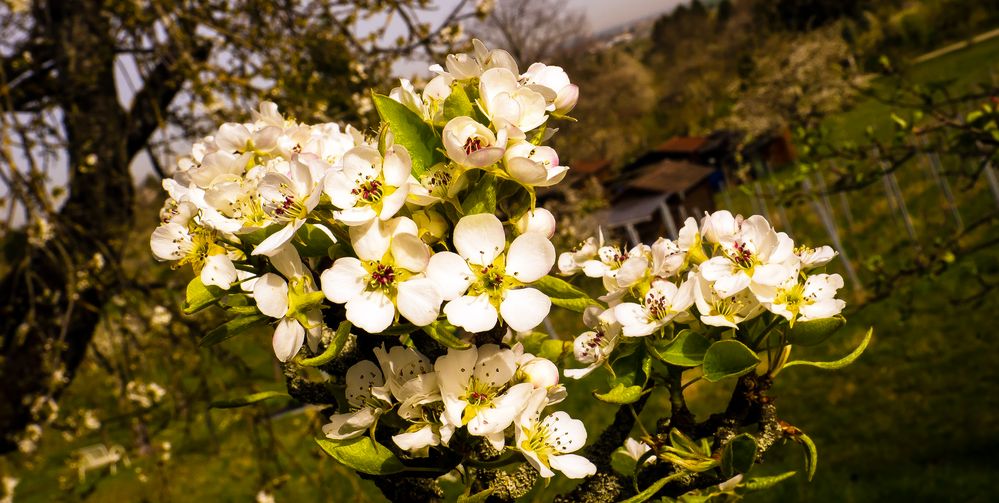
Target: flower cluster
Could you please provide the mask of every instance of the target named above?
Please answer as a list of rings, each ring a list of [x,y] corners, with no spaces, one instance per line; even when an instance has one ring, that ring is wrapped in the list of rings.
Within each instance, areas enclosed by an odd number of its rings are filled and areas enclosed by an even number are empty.
[[[452,349],[433,364],[417,350],[400,346],[375,348],[376,363],[364,359],[347,369],[345,390],[349,411],[331,416],[323,431],[329,439],[342,440],[357,437],[374,428],[380,416],[392,413],[407,424],[391,439],[398,447],[418,456],[426,456],[430,447],[449,444],[458,431],[484,438],[494,449],[503,450],[509,437],[516,440],[510,447],[519,452],[545,477],[551,477],[555,469],[575,479],[595,473],[595,466],[583,457],[571,453],[582,447],[586,440],[586,431],[581,421],[570,418],[565,412],[558,411],[541,418],[542,411],[566,398],[565,388],[559,384],[559,370],[552,361],[524,352],[520,343],[506,349],[492,343],[463,350]]]
[[[837,255],[828,245],[819,248],[797,247],[786,233],[775,231],[763,217],[756,215],[744,218],[723,210],[703,216],[700,223],[688,217],[675,240],[660,238],[651,245],[640,244],[627,250],[604,242],[603,237],[589,239],[557,259],[560,272],[567,275],[580,272],[589,277],[600,278],[607,295],[600,297],[609,306],[605,309],[590,307],[584,315],[584,322],[592,329],[578,336],[573,344],[576,360],[589,366],[583,369],[566,369],[566,377],[580,378],[604,363],[622,338],[647,337],[673,324],[740,329],[766,311],[784,318],[791,328],[795,323],[830,318],[840,314],[846,303],[834,297],[844,282],[839,274],[813,273]]]
[[[319,367],[327,380],[309,389],[330,391],[320,402],[337,405],[318,443],[339,461],[372,475],[433,468],[406,462],[440,453],[474,467],[489,450],[501,451],[499,460],[527,461],[545,479],[558,472],[575,479],[596,473],[596,465],[576,453],[588,439],[584,423],[550,407],[564,401],[568,390],[558,382],[570,343],[539,339],[534,331],[557,305],[580,313],[588,330],[574,339],[571,352],[582,367],[564,369],[564,376],[577,379],[607,367],[610,391],[592,396],[613,405],[633,404],[667,380],[677,384],[684,370],[699,368],[709,382],[754,372],[766,350],[772,376],[787,362],[791,344],[805,340],[796,327],[838,316],[845,304],[834,296],[844,283],[839,275],[819,272],[836,254],[828,247],[799,247],[760,216],[737,217],[724,210],[685,222],[678,238],[624,248],[605,241],[602,234],[559,256],[551,242],[557,220],[536,202],[537,190],[561,182],[568,170],[547,142],[557,130],[548,123],[567,117],[579,95],[562,68],[535,63],[522,73],[511,55],[474,41],[471,53],[450,55],[422,90],[405,80],[387,95],[371,95],[382,124],[375,135],[337,124],[304,124],[280,114],[275,103],[262,103],[249,122],[224,124],[196,144],[163,186],[169,195],[150,243],[155,258],[192,267],[196,276],[187,287],[186,313],[217,305],[234,318],[207,334],[201,344],[214,344],[261,326],[272,327],[272,349],[293,384],[309,381],[305,367]],[[600,279],[599,299],[550,273],[557,263],[559,273]],[[626,449],[636,457],[666,459],[662,442],[643,438],[652,454],[632,440]],[[718,457],[697,446],[698,469],[714,469]]]

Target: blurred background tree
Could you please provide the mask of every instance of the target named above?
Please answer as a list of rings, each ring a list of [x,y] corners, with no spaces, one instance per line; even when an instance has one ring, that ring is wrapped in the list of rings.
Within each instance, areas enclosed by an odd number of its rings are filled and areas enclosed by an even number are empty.
[[[446,48],[452,23],[477,15],[473,6],[461,1],[436,27],[419,20],[430,5],[423,1],[175,1],[123,2],[92,0],[40,1],[6,2],[0,11],[0,55],[0,109],[3,113],[3,183],[7,190],[6,259],[0,286],[2,292],[0,373],[5,395],[0,406],[0,453],[16,448],[19,432],[40,421],[38,404],[57,399],[72,378],[112,297],[142,295],[167,285],[145,283],[121,267],[128,242],[147,239],[132,228],[137,200],[132,171],[162,174],[170,169],[159,161],[178,142],[186,142],[221,121],[242,118],[264,98],[281,102],[284,112],[307,122],[346,120],[364,126],[369,103],[360,91],[383,81],[396,58],[419,51],[433,55]],[[384,44],[389,28],[398,38]]]

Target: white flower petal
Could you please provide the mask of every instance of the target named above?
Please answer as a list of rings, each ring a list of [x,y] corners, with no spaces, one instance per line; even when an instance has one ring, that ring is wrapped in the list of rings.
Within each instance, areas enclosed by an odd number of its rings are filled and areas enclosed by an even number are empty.
[[[462,296],[447,303],[443,310],[451,324],[473,333],[482,332],[491,329],[496,325],[498,314],[491,303],[487,294],[482,294],[478,296]]]
[[[322,290],[327,299],[336,303],[345,303],[361,293],[365,287],[365,279],[368,274],[359,260],[352,257],[342,257],[335,262],[331,268],[323,272],[320,277]]]
[[[457,254],[452,252],[438,252],[431,257],[426,268],[426,275],[433,281],[444,300],[452,300],[465,293],[472,281],[472,274],[465,260]]]
[[[378,366],[373,362],[369,360],[362,360],[349,367],[345,377],[345,394],[348,404],[355,407],[361,407],[372,395],[372,388],[384,386],[384,377]]]
[[[422,272],[427,266],[431,256],[431,249],[419,238],[413,234],[397,234],[392,238],[391,248],[392,254],[396,265],[413,272]]]
[[[390,247],[392,239],[391,233],[386,229],[386,225],[378,220],[371,220],[363,224],[351,227],[348,231],[351,241],[352,246],[359,259],[368,261],[372,260],[377,261],[381,260]]]
[[[441,440],[439,435],[434,432],[432,425],[427,425],[417,431],[398,434],[392,437],[393,442],[402,449],[409,451],[413,451],[427,447],[439,445]]]
[[[283,318],[288,310],[288,295],[289,291],[287,282],[277,274],[271,273],[267,273],[258,278],[254,285],[253,295],[256,302],[257,306],[261,313],[274,318]]]
[[[563,455],[557,455],[549,456],[548,460],[552,468],[561,472],[571,479],[578,479],[590,476],[596,473],[596,466],[586,458],[582,456],[574,454],[567,454]]]
[[[556,257],[555,248],[544,234],[532,232],[528,232],[516,238],[511,244],[507,255],[506,274],[524,283],[531,283],[547,275],[554,265]]]
[[[298,230],[306,221],[297,218],[278,231],[270,235],[254,248],[252,255],[260,255],[271,256],[280,251],[281,247],[288,244]]]
[[[397,304],[400,314],[417,326],[425,326],[437,320],[442,299],[432,280],[425,278],[418,278],[402,282],[398,286]]]
[[[394,319],[395,307],[390,299],[380,291],[369,291],[365,290],[348,300],[346,304],[346,317],[351,323],[365,331],[372,334],[379,333],[389,327]]]
[[[505,322],[515,331],[526,331],[532,329],[541,323],[549,314],[552,302],[548,296],[533,288],[522,288],[506,291],[500,306],[500,312]]]
[[[206,285],[214,285],[226,290],[230,288],[231,284],[237,280],[237,272],[230,258],[226,254],[208,255],[200,275],[202,282]]]
[[[471,263],[479,265],[491,265],[494,259],[504,250],[506,243],[502,222],[494,215],[487,213],[464,216],[459,220],[454,229],[453,238],[455,247],[459,254]]]
[[[298,353],[304,342],[305,334],[305,330],[298,321],[288,318],[283,318],[278,323],[275,329],[272,340],[272,346],[276,356],[281,362],[286,362]]]

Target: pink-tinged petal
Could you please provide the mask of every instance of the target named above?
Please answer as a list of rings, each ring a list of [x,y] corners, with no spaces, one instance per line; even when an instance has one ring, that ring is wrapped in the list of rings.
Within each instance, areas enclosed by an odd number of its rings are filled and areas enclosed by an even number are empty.
[[[380,261],[389,250],[392,242],[391,234],[383,223],[377,220],[371,220],[363,224],[351,227],[348,231],[353,248],[358,258],[367,261]]]
[[[412,164],[410,156],[406,148],[400,145],[396,145],[386,152],[382,167],[384,180],[389,186],[399,187],[405,184],[411,173],[411,168]]]
[[[474,333],[482,332],[492,329],[496,324],[498,317],[496,310],[491,303],[487,294],[482,294],[476,297],[470,296],[463,296],[449,302],[445,306],[443,310],[451,324]]]
[[[401,282],[398,286],[397,304],[400,314],[417,326],[426,326],[433,322],[437,319],[442,300],[432,281],[426,278],[419,278]]]
[[[435,284],[443,299],[448,301],[453,300],[465,293],[472,281],[472,274],[465,260],[460,256],[452,252],[439,252],[430,257],[426,270],[426,274]]]
[[[549,456],[548,461],[553,469],[561,472],[571,479],[578,479],[590,476],[596,473],[596,466],[586,458],[582,456],[574,454],[567,454],[563,455],[557,455]]]
[[[535,185],[541,187],[548,187],[559,183],[564,179],[570,167],[564,166],[556,166],[547,170],[547,175],[546,180]]]
[[[506,274],[524,283],[531,283],[547,275],[554,265],[556,257],[555,248],[545,235],[540,233],[528,232],[516,238],[511,244],[507,255]]]
[[[455,248],[461,256],[467,259],[469,263],[480,265],[491,265],[495,258],[504,250],[506,243],[502,222],[494,215],[487,213],[468,215],[460,219],[454,229],[453,237]]]
[[[368,274],[359,260],[352,257],[344,257],[336,260],[332,267],[323,272],[320,277],[322,290],[327,299],[335,303],[345,303],[360,294],[364,289],[366,284],[365,280]]]
[[[272,345],[276,357],[282,362],[286,362],[296,355],[304,343],[305,333],[305,329],[295,319],[283,318],[277,325],[273,334]]]
[[[237,273],[233,263],[225,254],[220,254],[208,256],[200,275],[202,282],[206,285],[214,285],[226,290],[230,288],[231,284],[237,280]]]
[[[468,164],[473,167],[477,167],[481,168],[490,166],[496,163],[502,158],[505,149],[491,145],[490,147],[482,148],[467,155]]]
[[[288,295],[289,291],[287,282],[275,273],[267,273],[258,278],[254,285],[253,295],[256,302],[257,306],[261,313],[274,318],[283,318],[288,310]]]
[[[504,320],[512,329],[519,332],[532,329],[541,323],[550,312],[551,301],[548,296],[533,288],[522,288],[505,292],[504,298],[500,306],[500,310]]]
[[[346,317],[351,323],[365,331],[372,334],[380,333],[391,325],[395,315],[395,307],[390,299],[380,291],[370,291],[366,290],[348,300],[346,304]]]
[[[523,157],[509,158],[506,162],[506,167],[509,174],[517,181],[525,185],[536,185],[544,182],[547,178],[547,171],[543,165],[530,159]]]

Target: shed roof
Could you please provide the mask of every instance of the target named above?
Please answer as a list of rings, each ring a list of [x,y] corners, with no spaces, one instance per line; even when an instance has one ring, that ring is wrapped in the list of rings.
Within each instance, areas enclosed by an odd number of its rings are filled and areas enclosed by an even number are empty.
[[[686,192],[716,171],[710,167],[683,161],[663,160],[643,170],[635,177],[626,183],[625,190],[636,189],[658,192],[666,194],[676,193],[681,194]]]

